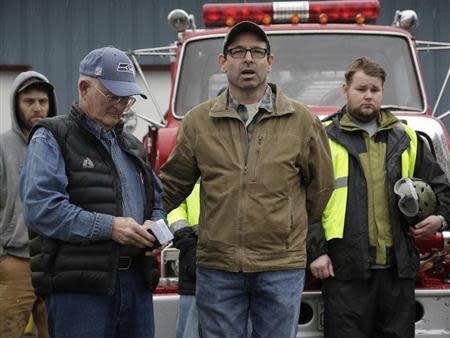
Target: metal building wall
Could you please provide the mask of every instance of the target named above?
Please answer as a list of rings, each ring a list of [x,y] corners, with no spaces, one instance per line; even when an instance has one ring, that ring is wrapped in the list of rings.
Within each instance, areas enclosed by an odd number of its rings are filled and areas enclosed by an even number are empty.
[[[450,42],[450,20],[447,19],[450,12],[450,1],[446,0],[380,0],[380,18],[379,23],[384,24],[388,24],[392,23],[396,9],[411,9],[415,10],[419,18],[419,24],[412,32],[416,37],[417,40],[427,41]],[[422,65],[422,69],[425,79],[429,105],[433,108],[438,96],[447,73],[450,69],[450,49],[444,51],[420,52],[419,55]],[[436,113],[438,115],[450,110],[450,83],[448,83]],[[450,128],[450,116],[444,119],[448,130]]]
[[[264,0],[248,1],[240,1],[160,0],[0,0],[0,64],[30,64],[33,69],[45,73],[56,87],[59,100],[60,112],[65,112],[71,102],[77,95],[76,85],[79,61],[92,49],[107,45],[112,45],[125,50],[166,45],[175,40],[176,36],[167,26],[167,15],[173,8],[182,8],[196,17],[197,26],[202,27],[201,16],[201,5],[206,2],[269,2]],[[420,23],[415,33],[419,40],[450,41],[450,21],[447,17],[450,12],[450,1],[442,0],[380,0],[381,6],[380,24],[391,24],[396,9],[416,9]],[[430,102],[434,103],[446,74],[450,61],[450,51],[445,52],[425,53],[420,56],[423,62]],[[448,89],[441,103],[439,113],[450,109],[450,89]],[[145,63],[166,63],[164,59],[152,58]]]

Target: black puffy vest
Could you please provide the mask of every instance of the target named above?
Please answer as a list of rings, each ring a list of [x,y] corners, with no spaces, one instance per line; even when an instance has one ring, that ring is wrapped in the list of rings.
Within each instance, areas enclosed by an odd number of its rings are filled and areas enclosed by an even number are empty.
[[[86,116],[74,105],[70,114],[66,116],[59,116],[42,120],[32,131],[29,139],[38,127],[45,127],[51,131],[58,143],[64,158],[68,183],[67,189],[71,203],[89,211],[103,213],[115,216],[122,216],[122,200],[120,180],[111,156],[100,141],[86,129],[84,120]],[[91,241],[87,240],[80,243],[70,243],[54,239],[32,234],[30,245],[32,280],[36,293],[41,295],[56,292],[88,292],[113,294],[115,287],[120,244],[112,240],[104,241]],[[154,197],[151,172],[145,161],[145,152],[142,144],[134,136],[122,132],[122,124],[115,127],[117,140],[122,150],[131,155],[141,172],[146,189],[146,208],[144,213],[145,219],[150,219],[153,207]],[[144,260],[149,260],[142,255],[139,259]],[[144,262],[148,269],[148,262]],[[153,262],[150,266],[157,264]]]

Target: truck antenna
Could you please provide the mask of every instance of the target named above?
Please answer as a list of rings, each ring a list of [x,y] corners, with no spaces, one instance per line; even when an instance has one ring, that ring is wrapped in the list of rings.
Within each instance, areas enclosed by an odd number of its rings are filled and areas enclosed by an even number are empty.
[[[160,118],[161,122],[152,121],[151,119],[148,119],[148,122],[150,122],[159,127],[164,127],[166,123],[165,117],[164,116],[155,97],[154,96],[151,91],[147,81],[141,68],[133,52],[128,53],[131,57],[136,69],[137,69],[139,74],[142,79],[145,86],[152,102]],[[144,118],[143,117],[136,114],[138,116],[142,118]]]

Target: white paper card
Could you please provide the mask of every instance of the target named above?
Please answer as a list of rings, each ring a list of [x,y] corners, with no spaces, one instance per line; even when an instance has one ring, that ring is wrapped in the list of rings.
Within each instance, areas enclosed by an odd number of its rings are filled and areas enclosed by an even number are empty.
[[[169,229],[167,225],[163,219],[159,219],[151,224],[149,228],[161,244],[162,245],[166,244],[172,240],[173,239],[173,235]]]

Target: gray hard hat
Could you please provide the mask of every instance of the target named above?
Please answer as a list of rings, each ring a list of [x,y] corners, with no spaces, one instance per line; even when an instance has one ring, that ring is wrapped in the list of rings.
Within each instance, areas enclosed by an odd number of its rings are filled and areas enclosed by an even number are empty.
[[[402,178],[395,183],[394,188],[394,192],[399,196],[398,205],[401,212],[410,220],[420,221],[433,214],[435,211],[437,203],[435,194],[429,184],[418,178]]]

